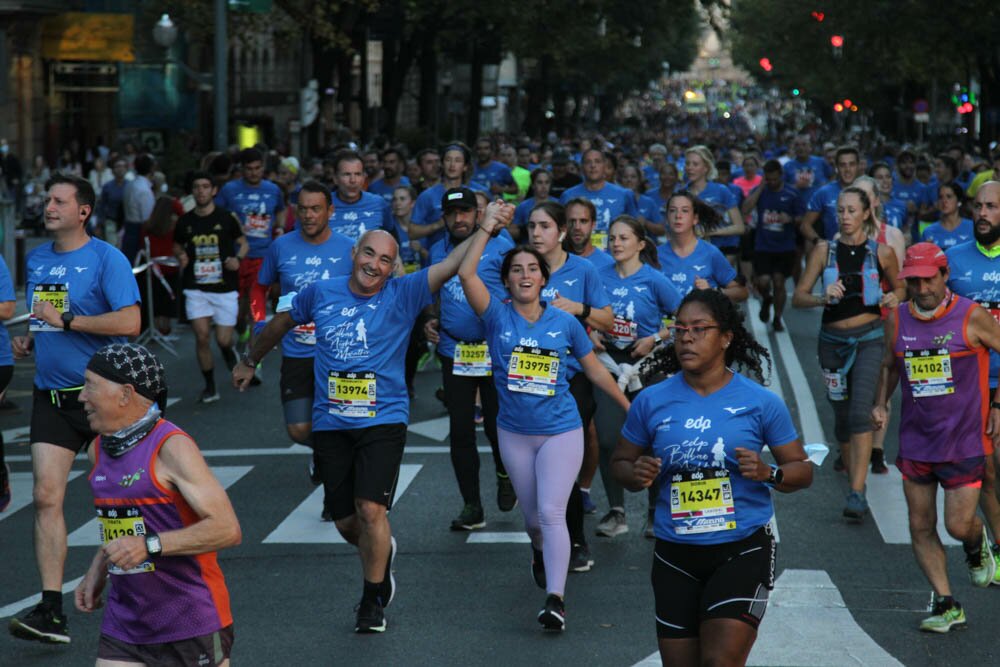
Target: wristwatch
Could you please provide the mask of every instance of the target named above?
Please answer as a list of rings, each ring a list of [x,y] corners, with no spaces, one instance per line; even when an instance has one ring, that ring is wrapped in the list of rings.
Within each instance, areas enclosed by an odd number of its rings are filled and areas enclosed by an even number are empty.
[[[770,474],[766,483],[771,486],[776,486],[780,485],[783,481],[783,470],[779,467],[775,465],[771,465],[770,468],[771,469]]]
[[[591,308],[589,304],[583,304],[581,314],[577,317],[581,320],[586,320],[591,313]]]
[[[64,331],[71,331],[71,324],[75,316],[74,313],[68,311],[62,313],[61,316]]]
[[[161,554],[162,550],[161,540],[158,534],[151,533],[146,536],[145,540],[147,552],[150,556],[157,556]]]
[[[662,340],[661,336],[660,336],[658,331],[653,335],[654,345],[658,345]]]

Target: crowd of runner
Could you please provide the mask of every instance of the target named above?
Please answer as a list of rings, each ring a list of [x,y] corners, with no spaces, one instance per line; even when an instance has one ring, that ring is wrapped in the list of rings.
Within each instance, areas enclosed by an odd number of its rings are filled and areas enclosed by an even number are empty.
[[[933,610],[919,628],[942,633],[967,620],[950,587],[935,516],[936,486],[944,488],[946,530],[963,545],[973,585],[1000,584],[1000,505],[996,497],[994,447],[1000,433],[1000,182],[1000,151],[988,165],[955,146],[931,155],[885,145],[819,144],[814,131],[788,135],[788,148],[760,144],[712,125],[671,132],[539,142],[491,136],[429,148],[335,146],[320,159],[305,160],[260,146],[204,156],[173,197],[153,188],[154,158],[108,156],[114,177],[98,191],[79,175],[57,173],[44,184],[43,226],[52,239],[27,256],[28,335],[0,341],[0,384],[9,384],[14,358],[35,357],[31,436],[34,480],[35,544],[43,600],[9,627],[18,638],[69,643],[61,591],[67,539],[61,507],[75,454],[87,447],[103,545],[75,597],[80,611],[97,609],[106,577],[111,586],[100,646],[100,660],[226,664],[233,637],[228,595],[213,554],[241,539],[235,514],[190,437],[162,417],[166,388],[158,360],[126,339],[140,332],[140,294],[130,265],[160,256],[154,288],[155,326],[166,334],[177,317],[191,324],[204,404],[220,401],[211,338],[238,389],[277,383],[287,436],[314,449],[308,479],[325,489],[322,516],[360,553],[363,583],[355,631],[385,632],[397,547],[389,519],[419,367],[438,366],[456,482],[454,532],[485,528],[493,494],[500,513],[520,509],[531,544],[531,577],[546,594],[537,620],[547,630],[565,629],[567,574],[594,568],[587,538],[615,538],[630,532],[624,490],[648,494],[643,536],[652,540],[656,631],[664,664],[743,664],[775,583],[772,491],[790,493],[810,486],[814,471],[785,404],[763,386],[771,358],[744,323],[751,316],[783,333],[790,279],[793,308],[822,308],[818,355],[839,449],[833,468],[848,475],[843,518],[861,522],[867,515],[866,476],[888,473],[883,446],[891,397],[898,383],[902,397],[898,453],[916,559],[934,591]],[[14,315],[14,285],[0,265],[0,317]],[[475,424],[482,423],[493,460],[483,480]],[[0,512],[11,498],[0,442]],[[126,484],[106,485],[137,466],[152,473]],[[161,605],[179,611],[173,622],[146,622]],[[607,504],[600,508],[590,491],[599,473]],[[601,516],[588,536],[583,516]]]

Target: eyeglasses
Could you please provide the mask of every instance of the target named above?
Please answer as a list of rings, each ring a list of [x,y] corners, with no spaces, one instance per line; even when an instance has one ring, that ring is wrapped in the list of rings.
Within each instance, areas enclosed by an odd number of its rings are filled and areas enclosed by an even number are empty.
[[[668,328],[673,339],[677,339],[686,334],[690,334],[694,340],[699,340],[704,338],[708,330],[713,329],[721,329],[720,325],[700,325],[687,327],[675,325]]]

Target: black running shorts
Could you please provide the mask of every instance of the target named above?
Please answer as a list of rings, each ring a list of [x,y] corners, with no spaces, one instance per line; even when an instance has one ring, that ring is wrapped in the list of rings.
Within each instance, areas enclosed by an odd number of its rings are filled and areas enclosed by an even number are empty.
[[[735,542],[716,545],[697,545],[676,543],[657,539],[655,548],[651,575],[654,593],[657,636],[664,639],[698,638],[701,622],[721,618],[742,620],[756,629],[763,617],[774,581],[776,543],[768,526],[764,526],[746,538]]]
[[[406,424],[384,424],[362,428],[333,431],[313,431],[314,459],[317,473],[324,485],[325,495],[324,506],[336,521],[355,514],[355,498],[365,499],[391,508],[407,433]]]
[[[596,404],[593,393],[593,385],[590,380],[586,377],[585,373],[581,371],[572,377],[569,382],[570,391],[575,401],[585,430],[587,429],[591,421],[596,410]]]
[[[753,257],[753,267],[755,275],[770,275],[779,273],[786,277],[791,276],[794,266],[795,254],[793,249],[786,252],[778,252],[756,251]]]
[[[78,453],[85,446],[97,436],[91,429],[82,405],[79,401],[80,390],[61,391],[57,390],[42,390],[34,387],[32,413],[30,427],[30,443],[49,443]]]

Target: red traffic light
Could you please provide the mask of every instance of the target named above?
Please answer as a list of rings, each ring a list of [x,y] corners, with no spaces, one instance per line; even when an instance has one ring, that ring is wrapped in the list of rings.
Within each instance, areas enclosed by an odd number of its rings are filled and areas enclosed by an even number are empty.
[[[818,22],[823,22],[825,15],[823,12],[816,11],[812,11],[814,12],[811,12],[811,16]]]
[[[853,102],[849,99],[844,98],[843,102],[843,106],[849,109],[852,105],[853,107]]]
[[[844,40],[843,36],[839,35],[833,35],[830,39],[831,45],[836,48],[840,48],[844,45]]]
[[[760,58],[759,63],[760,67],[765,71],[768,72],[772,71],[773,67],[769,59],[769,58]]]
[[[834,111],[838,113],[844,111],[844,106],[839,102],[834,104]]]
[[[963,114],[970,113],[974,110],[974,106],[969,102],[966,102],[956,108],[959,114]]]

